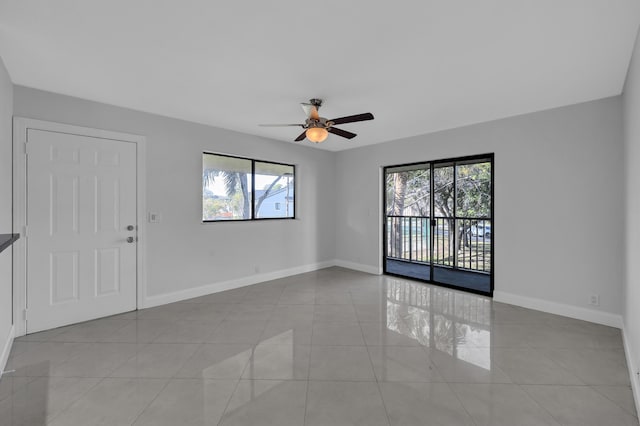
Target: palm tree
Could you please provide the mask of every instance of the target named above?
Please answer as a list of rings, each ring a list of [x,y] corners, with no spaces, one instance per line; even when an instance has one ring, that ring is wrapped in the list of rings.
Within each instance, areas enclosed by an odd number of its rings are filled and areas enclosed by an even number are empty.
[[[250,202],[248,188],[247,173],[223,171],[208,168],[203,170],[203,188],[213,183],[218,176],[222,176],[225,186],[227,196],[232,197],[237,193],[239,187],[242,192],[243,205],[242,214],[243,219],[250,219]]]
[[[225,189],[228,197],[233,197],[237,192],[239,187],[242,192],[243,206],[242,211],[243,219],[250,219],[250,200],[248,188],[248,178],[247,173],[238,172],[222,171],[214,169],[203,169],[203,188],[213,183],[216,177],[222,176],[225,185]],[[264,193],[256,200],[256,218],[264,200],[266,199],[279,181],[287,174],[277,177],[266,189]]]

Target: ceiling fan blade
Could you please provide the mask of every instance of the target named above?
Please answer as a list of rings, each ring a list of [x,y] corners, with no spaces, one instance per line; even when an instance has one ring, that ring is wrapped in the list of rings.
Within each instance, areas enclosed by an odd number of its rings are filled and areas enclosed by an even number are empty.
[[[341,124],[355,122],[370,120],[373,120],[374,118],[373,114],[369,113],[362,113],[364,114],[359,114],[355,115],[342,117],[329,120],[335,124]]]
[[[301,103],[301,105],[306,114],[308,118],[313,118],[311,119],[317,120],[319,119],[319,115],[318,111],[317,106],[312,104],[306,103]]]
[[[329,132],[348,139],[351,139],[357,136],[357,134],[353,133],[340,129],[333,127],[327,128],[328,133]]]
[[[305,125],[303,124],[259,124],[259,126],[264,127],[282,127],[295,126],[299,126],[303,127]]]
[[[306,130],[298,136],[295,140],[297,142],[304,140],[306,137]]]

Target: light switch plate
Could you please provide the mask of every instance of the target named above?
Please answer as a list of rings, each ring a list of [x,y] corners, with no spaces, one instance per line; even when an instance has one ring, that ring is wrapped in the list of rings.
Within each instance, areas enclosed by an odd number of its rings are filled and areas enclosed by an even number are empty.
[[[148,222],[151,223],[160,223],[161,221],[161,217],[160,213],[154,212],[149,212],[148,215]]]

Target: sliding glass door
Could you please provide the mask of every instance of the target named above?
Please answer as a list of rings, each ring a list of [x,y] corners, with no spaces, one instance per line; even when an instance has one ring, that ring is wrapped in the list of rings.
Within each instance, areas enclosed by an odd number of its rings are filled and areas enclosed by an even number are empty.
[[[384,168],[385,201],[384,240],[384,273],[409,277],[483,294],[492,295],[493,288],[493,154],[392,166]]]

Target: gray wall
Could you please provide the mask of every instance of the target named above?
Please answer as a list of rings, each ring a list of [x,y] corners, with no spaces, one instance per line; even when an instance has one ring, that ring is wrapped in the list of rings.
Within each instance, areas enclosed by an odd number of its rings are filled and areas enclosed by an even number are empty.
[[[162,223],[147,225],[147,269],[148,295],[153,296],[191,289],[201,286],[253,276],[257,268],[261,274],[306,266],[333,259],[335,243],[333,231],[334,223],[335,153],[322,151],[299,145],[289,144],[258,137],[116,107],[23,87],[15,86],[14,115],[18,116],[142,135],[147,137],[147,209],[162,214]],[[297,168],[297,220],[201,224],[202,151],[217,152],[294,164]]]
[[[626,274],[624,294],[624,323],[627,348],[627,361],[632,372],[637,372],[640,367],[640,262],[640,248],[638,244],[640,240],[640,99],[640,42],[637,39],[624,91],[624,125],[626,185]],[[636,405],[640,409],[640,380],[635,374]]]
[[[495,296],[512,296],[573,306],[579,309],[589,309],[588,297],[592,292],[600,295],[600,307],[592,309],[617,315],[621,314],[623,270],[623,173],[622,106],[620,97],[606,99],[370,146],[339,153],[337,161],[337,258],[375,268],[380,267],[382,249],[378,238],[381,225],[381,166],[495,152]]]
[[[148,280],[151,296],[254,275],[256,266],[264,273],[335,259],[374,270],[380,267],[381,166],[491,152],[495,153],[495,188],[496,294],[511,295],[614,314],[621,314],[624,248],[623,239],[623,168],[622,105],[620,96],[336,153],[331,153],[31,89],[16,86],[14,100],[15,115],[145,135],[148,140],[147,154],[148,208],[162,213],[163,223],[148,226]],[[205,150],[293,163],[299,165],[298,220],[200,225],[200,152]],[[592,308],[586,304],[591,293],[600,295],[601,307]]]
[[[13,102],[13,86],[4,64],[0,57],[0,233],[12,233],[12,124]],[[12,249],[7,249],[0,254],[0,358],[11,329],[12,321]],[[4,366],[0,364],[0,369]]]

